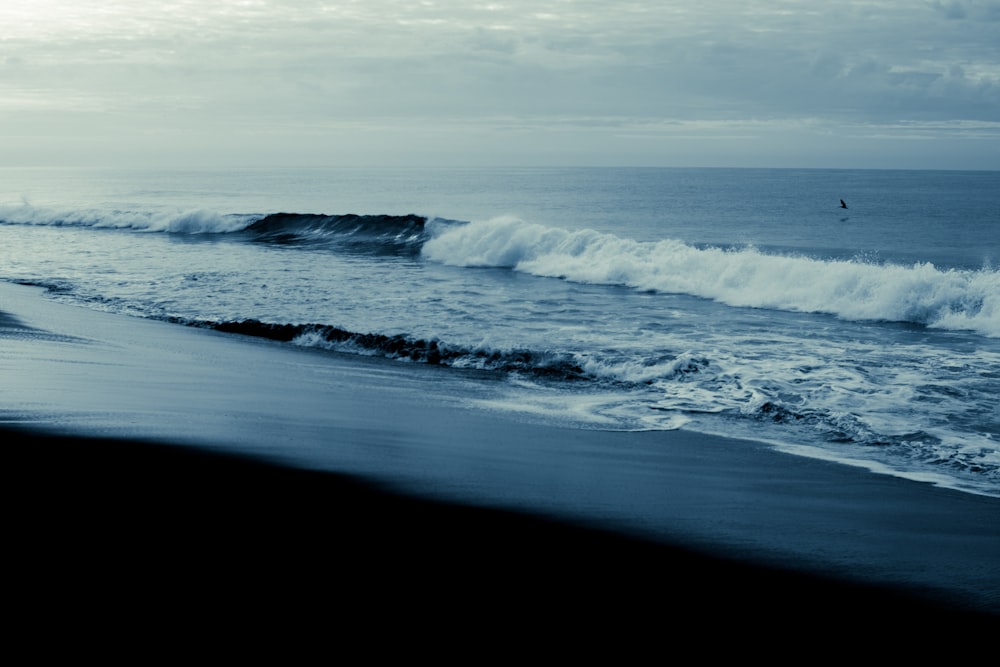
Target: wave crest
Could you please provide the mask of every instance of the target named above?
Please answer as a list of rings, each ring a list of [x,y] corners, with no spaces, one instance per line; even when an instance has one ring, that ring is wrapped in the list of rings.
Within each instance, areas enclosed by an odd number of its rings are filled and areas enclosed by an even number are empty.
[[[189,234],[229,233],[242,230],[261,216],[244,214],[223,214],[203,209],[161,211],[99,210],[101,209],[64,210],[23,205],[19,206],[0,206],[0,224],[13,224],[64,227],[85,227],[99,229],[121,229],[137,231]]]
[[[446,229],[423,244],[423,256],[428,259],[457,266],[504,267],[544,277],[555,277],[585,283],[623,285],[638,289],[684,294],[711,299],[733,306],[827,313],[849,320],[898,321],[951,329],[969,329],[988,336],[1000,337],[1000,271],[986,268],[977,271],[940,269],[929,263],[908,266],[766,254],[752,247],[735,249],[699,248],[671,238],[655,242],[641,242],[591,230],[563,230],[505,217]]]
[[[309,347],[413,361],[426,364],[505,372],[518,372],[569,380],[586,378],[587,374],[570,355],[528,350],[498,350],[450,345],[435,339],[430,340],[399,335],[354,332],[330,325],[316,324],[272,324],[253,319],[236,321],[216,322],[189,322],[194,325],[224,332],[255,336]]]

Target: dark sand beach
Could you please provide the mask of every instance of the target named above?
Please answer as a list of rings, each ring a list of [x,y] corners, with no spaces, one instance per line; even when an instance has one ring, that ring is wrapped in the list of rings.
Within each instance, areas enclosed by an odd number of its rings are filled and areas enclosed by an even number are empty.
[[[181,604],[187,619],[305,619],[314,626],[488,636],[509,646],[533,637],[581,642],[627,636],[650,643],[675,641],[685,628],[772,628],[805,636],[877,637],[886,634],[886,623],[902,624],[910,633],[953,625],[968,632],[995,626],[1000,618],[1000,500],[780,453],[765,446],[687,432],[615,433],[548,427],[464,408],[432,394],[413,395],[436,369],[403,369],[389,361],[356,360],[280,344],[82,309],[46,300],[39,289],[0,283],[0,388],[9,565],[21,626],[106,622],[139,624]],[[442,373],[441,396],[450,390]]]

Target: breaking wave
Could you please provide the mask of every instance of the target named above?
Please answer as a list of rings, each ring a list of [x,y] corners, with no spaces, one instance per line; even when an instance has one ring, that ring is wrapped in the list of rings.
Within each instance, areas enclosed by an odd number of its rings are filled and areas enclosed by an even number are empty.
[[[733,306],[831,314],[849,320],[897,321],[950,329],[972,330],[991,337],[1000,337],[1000,271],[988,267],[976,271],[938,268],[928,262],[910,266],[768,254],[751,247],[729,249],[716,247],[699,248],[674,239],[644,243],[592,230],[565,230],[526,222],[513,218],[501,218],[446,228],[423,244],[423,257],[446,264],[471,267],[504,267],[534,275],[595,284],[622,285],[643,290],[693,295]]]
[[[225,234],[254,242],[309,248],[340,248],[373,252],[377,254],[417,253],[428,238],[426,228],[429,218],[411,213],[403,215],[373,214],[369,215],[349,214],[330,215],[306,213],[224,214],[202,209],[182,211],[89,210],[59,210],[22,205],[17,206],[0,206],[0,224],[15,224],[60,227],[75,227],[195,235]],[[460,223],[456,221],[433,218],[433,222],[440,225]]]
[[[230,233],[243,230],[261,217],[260,215],[238,214],[224,214],[202,209],[195,209],[183,211],[144,211],[89,209],[60,210],[28,205],[14,206],[0,206],[0,224],[13,224],[64,227],[84,227],[98,229],[118,229],[149,232],[162,232],[184,234]]]
[[[196,321],[183,323],[224,332],[254,336],[304,346],[349,353],[376,356],[451,367],[506,372],[516,372],[562,380],[585,379],[587,374],[571,355],[523,349],[499,350],[480,347],[475,348],[451,345],[435,339],[428,340],[400,335],[352,332],[332,325],[314,324],[275,324],[249,319],[237,321],[213,322]]]

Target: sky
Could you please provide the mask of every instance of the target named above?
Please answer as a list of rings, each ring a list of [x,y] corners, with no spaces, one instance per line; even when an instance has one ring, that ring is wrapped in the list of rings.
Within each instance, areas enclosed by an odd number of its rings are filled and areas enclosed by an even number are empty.
[[[696,166],[955,169],[1000,169],[1000,0],[575,0],[479,2],[475,0],[0,0],[0,166],[83,166]]]

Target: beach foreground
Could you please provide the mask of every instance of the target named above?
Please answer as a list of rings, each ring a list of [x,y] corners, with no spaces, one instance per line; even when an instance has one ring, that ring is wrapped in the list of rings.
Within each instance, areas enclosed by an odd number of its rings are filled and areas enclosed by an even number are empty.
[[[37,288],[0,284],[0,387],[5,490],[15,490],[8,506],[12,550],[27,617],[48,622],[78,614],[99,596],[124,616],[183,599],[195,616],[238,612],[258,617],[301,613],[306,599],[314,623],[348,611],[353,623],[471,631],[518,636],[595,628],[656,636],[667,628],[713,623],[831,632],[842,625],[875,631],[888,619],[930,629],[952,621],[968,629],[1000,619],[1000,499],[967,494],[845,466],[781,454],[766,447],[687,432],[609,433],[534,425],[447,402],[447,380],[428,382],[435,369],[402,369],[400,364],[350,359],[263,341],[102,313],[51,302]]]
[[[426,642],[445,632],[471,637],[503,637],[509,647],[542,636],[547,642],[586,641],[588,646],[628,635],[648,646],[686,629],[719,628],[747,631],[776,626],[805,638],[851,629],[846,644],[883,638],[886,623],[907,625],[908,631],[953,628],[967,633],[995,626],[996,617],[910,594],[905,588],[880,587],[751,564],[672,544],[641,540],[525,514],[435,501],[394,493],[368,481],[332,473],[299,470],[190,448],[128,441],[56,437],[5,430],[4,486],[21,490],[8,524],[10,565],[24,598],[9,597],[22,612],[21,622],[51,628],[95,624],[125,628],[137,623],[153,634],[199,632],[220,621],[270,625],[289,622],[335,634],[355,630],[391,634],[427,633]]]

